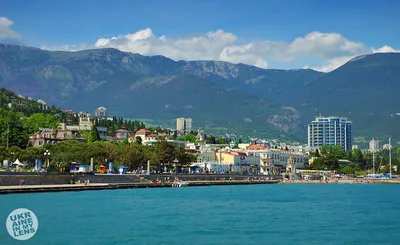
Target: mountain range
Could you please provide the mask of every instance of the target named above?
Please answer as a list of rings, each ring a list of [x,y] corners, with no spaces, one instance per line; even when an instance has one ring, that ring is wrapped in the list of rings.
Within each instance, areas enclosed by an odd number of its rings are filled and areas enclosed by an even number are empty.
[[[353,59],[332,72],[323,73],[308,69],[289,70],[263,69],[243,64],[234,64],[218,61],[177,61],[161,56],[144,56],[109,48],[71,52],[42,50],[37,48],[12,45],[0,44],[0,86],[9,89],[18,94],[44,100],[49,104],[53,104],[79,111],[93,112],[96,107],[105,106],[112,116],[122,116],[128,118],[144,118],[166,126],[174,127],[174,119],[178,117],[189,117],[193,118],[195,128],[201,128],[208,132],[219,134],[233,133],[240,135],[274,138],[282,138],[307,142],[307,124],[317,115],[347,116],[353,123],[353,136],[366,138],[391,136],[400,140],[400,132],[397,128],[400,116],[396,116],[398,103],[396,97],[399,90],[400,66],[400,53],[388,53],[365,55]]]

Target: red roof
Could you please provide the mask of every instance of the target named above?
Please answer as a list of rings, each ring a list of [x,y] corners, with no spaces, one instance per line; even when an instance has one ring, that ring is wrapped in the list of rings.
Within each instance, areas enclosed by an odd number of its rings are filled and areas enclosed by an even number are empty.
[[[201,151],[200,150],[192,149],[185,149],[186,152],[195,153],[200,153]]]
[[[247,156],[247,154],[243,152],[239,152],[233,151],[231,152],[221,152],[224,154],[234,155],[237,156]]]
[[[134,134],[137,135],[147,135],[153,133],[149,130],[145,129],[141,129],[139,130]]]
[[[263,146],[265,145],[254,144],[252,144],[248,146],[247,149],[250,150],[256,150],[269,149],[269,146],[267,145]]]
[[[114,132],[117,132],[122,133],[129,132],[130,132],[130,131],[123,129],[119,129]]]

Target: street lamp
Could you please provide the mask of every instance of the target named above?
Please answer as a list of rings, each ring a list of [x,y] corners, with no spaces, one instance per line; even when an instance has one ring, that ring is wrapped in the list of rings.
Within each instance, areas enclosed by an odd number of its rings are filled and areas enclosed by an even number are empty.
[[[173,162],[174,162],[175,168],[175,173],[177,176],[178,171],[177,170],[177,165],[179,161],[176,157]]]
[[[49,161],[50,153],[47,149],[45,153],[44,151],[44,154],[46,162],[46,170],[49,166]]]

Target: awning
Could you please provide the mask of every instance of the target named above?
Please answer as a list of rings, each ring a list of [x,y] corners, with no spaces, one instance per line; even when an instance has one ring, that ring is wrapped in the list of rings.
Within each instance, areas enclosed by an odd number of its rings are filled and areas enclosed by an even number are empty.
[[[22,163],[21,163],[18,158],[13,164],[13,165],[24,166],[26,165]]]

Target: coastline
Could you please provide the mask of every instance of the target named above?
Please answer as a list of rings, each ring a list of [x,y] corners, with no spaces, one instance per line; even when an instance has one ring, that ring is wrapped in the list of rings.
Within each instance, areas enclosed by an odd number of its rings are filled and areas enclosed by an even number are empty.
[[[54,192],[77,191],[102,190],[124,189],[139,188],[180,188],[172,185],[171,182],[154,183],[149,181],[139,182],[129,183],[125,182],[115,183],[92,183],[84,184],[86,183],[70,184],[53,184],[31,185],[16,185],[0,186],[0,194],[36,193],[43,192]],[[183,187],[229,185],[275,184],[294,184],[298,185],[317,184],[323,185],[324,184],[400,184],[400,179],[332,179],[323,181],[319,180],[269,180],[261,179],[231,180],[222,179],[218,180],[194,180],[184,181],[187,185]]]

